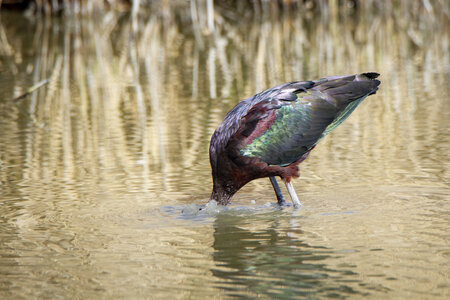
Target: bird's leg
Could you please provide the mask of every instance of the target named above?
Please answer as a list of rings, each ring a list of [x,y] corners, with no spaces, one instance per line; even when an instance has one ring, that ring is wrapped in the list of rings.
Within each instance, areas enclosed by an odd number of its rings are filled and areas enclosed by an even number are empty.
[[[294,208],[298,208],[302,205],[301,204],[293,187],[291,180],[288,181],[284,179],[285,184],[289,194],[293,203]]]
[[[270,179],[270,181],[272,185],[276,195],[278,202],[279,205],[281,206],[285,204],[285,200],[279,186],[275,177],[273,176],[271,176]]]

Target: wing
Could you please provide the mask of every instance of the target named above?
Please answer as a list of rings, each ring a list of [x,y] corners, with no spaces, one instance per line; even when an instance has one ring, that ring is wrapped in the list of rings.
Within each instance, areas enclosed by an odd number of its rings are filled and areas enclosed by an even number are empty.
[[[265,113],[264,118],[260,119],[253,132],[254,136],[246,140],[240,151],[241,155],[249,157],[256,157],[271,165],[277,165],[286,166],[296,161],[309,151],[327,134],[341,124],[362,101],[369,95],[375,93],[380,82],[374,79],[379,75],[375,73],[367,73],[363,74],[341,77],[334,77],[326,78],[316,81],[311,89],[298,90],[295,94],[296,100],[280,100],[280,105],[270,113]]]
[[[214,133],[211,139],[209,151],[210,157],[210,161],[213,171],[217,169],[217,160],[223,153],[226,147],[231,143],[235,145],[242,142],[241,138],[248,141],[247,137],[253,138],[252,134],[255,130],[260,122],[267,119],[275,111],[282,106],[298,99],[296,94],[301,91],[305,91],[314,85],[314,81],[304,81],[302,82],[293,82],[280,85],[266,90],[240,102],[229,112]]]

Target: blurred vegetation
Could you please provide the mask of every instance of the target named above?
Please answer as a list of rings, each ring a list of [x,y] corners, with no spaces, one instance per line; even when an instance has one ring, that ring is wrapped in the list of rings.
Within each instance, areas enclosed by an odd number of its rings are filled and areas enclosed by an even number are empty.
[[[335,137],[348,135],[347,148],[368,152],[358,159],[372,161],[380,178],[394,179],[397,173],[389,169],[390,159],[380,159],[382,153],[392,153],[392,159],[400,155],[408,161],[405,173],[421,173],[425,159],[436,160],[437,151],[424,157],[425,147],[439,147],[442,130],[448,126],[442,114],[448,111],[449,69],[449,18],[448,1],[216,1],[32,1],[33,5],[23,6],[26,12],[4,9],[16,7],[23,2],[9,0],[2,3],[0,34],[0,63],[2,82],[0,89],[4,100],[0,102],[2,161],[20,161],[15,172],[0,172],[2,183],[15,174],[25,178],[56,177],[85,178],[86,173],[108,179],[111,173],[96,174],[106,169],[119,168],[152,189],[177,189],[183,181],[185,188],[198,189],[198,177],[209,180],[207,148],[210,136],[225,114],[236,102],[266,88],[287,81],[319,78],[326,75],[339,75],[365,71],[379,71],[382,75],[381,98],[367,110],[362,109],[350,120],[352,132],[337,131]],[[339,164],[356,163],[351,151],[328,151],[326,155],[317,150],[316,171],[327,170],[332,161]],[[18,104],[4,99],[13,99],[47,78],[49,83]],[[64,11],[65,17],[38,17]],[[332,147],[332,137],[324,142],[325,147]],[[416,136],[421,136],[423,144],[412,142]],[[375,151],[375,145],[382,145],[382,151]],[[434,100],[429,106],[425,99]],[[441,170],[434,176],[443,176]],[[203,185],[205,193],[210,187]]]
[[[345,10],[355,11],[368,10],[392,11],[393,8],[402,8],[402,13],[413,14],[422,14],[424,13],[433,15],[441,10],[449,17],[450,9],[448,1],[444,0],[419,0],[415,1],[401,0],[390,1],[368,0],[257,0],[253,1],[231,0],[205,0],[201,1],[197,0],[186,1],[176,0],[173,1],[163,0],[156,1],[152,0],[93,0],[89,1],[73,0],[1,0],[0,4],[2,8],[11,9],[26,10],[33,13],[54,14],[70,14],[74,13],[89,14],[102,10],[111,10],[126,11],[131,10],[133,6],[138,7],[143,9],[183,5],[190,2],[196,2],[198,7],[203,3],[223,8],[215,12],[231,16],[235,11],[242,12],[250,10],[248,9],[262,11],[274,9],[275,8],[284,10],[299,9],[303,12],[308,11],[332,13],[333,14]]]

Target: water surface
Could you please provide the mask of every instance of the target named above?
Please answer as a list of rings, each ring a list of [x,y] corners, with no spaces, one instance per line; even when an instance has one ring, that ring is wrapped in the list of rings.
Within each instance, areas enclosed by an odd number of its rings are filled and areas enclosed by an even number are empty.
[[[252,13],[217,6],[213,32],[203,14],[193,17],[192,11],[205,9],[183,3],[140,14],[136,31],[128,14],[107,11],[95,17],[72,16],[45,18],[28,17],[11,11],[1,11],[0,118],[0,298],[20,299],[41,298],[257,298],[389,298],[444,299],[450,297],[449,266],[449,95],[450,77],[448,16],[443,13],[405,15],[402,10],[348,12],[337,15],[307,14],[289,10],[263,9]],[[210,136],[226,114],[239,100],[282,82],[372,71],[382,73],[380,90],[364,102],[342,126],[323,140],[301,166],[301,178],[293,183],[304,207],[279,209],[268,179],[252,182],[239,192],[226,210],[212,205],[198,212],[208,201],[211,185],[208,149]],[[47,77],[50,83],[22,101],[10,100]]]

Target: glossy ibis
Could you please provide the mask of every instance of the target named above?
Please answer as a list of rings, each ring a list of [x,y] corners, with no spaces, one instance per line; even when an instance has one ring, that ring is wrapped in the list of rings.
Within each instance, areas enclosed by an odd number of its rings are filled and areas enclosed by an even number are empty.
[[[291,179],[299,176],[298,164],[304,160],[319,141],[343,122],[366,97],[376,92],[380,81],[375,79],[380,75],[372,72],[346,76],[332,76],[313,81],[302,81],[286,83],[269,89],[259,93],[238,103],[228,114],[212,136],[209,150],[213,181],[213,189],[210,200],[214,200],[223,205],[227,205],[235,193],[247,183],[258,178],[269,177],[280,205],[285,202],[275,177],[280,176],[285,183],[295,208],[301,205],[291,183]]]

